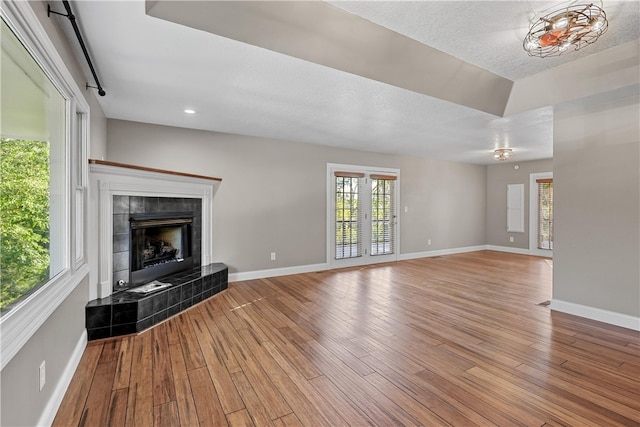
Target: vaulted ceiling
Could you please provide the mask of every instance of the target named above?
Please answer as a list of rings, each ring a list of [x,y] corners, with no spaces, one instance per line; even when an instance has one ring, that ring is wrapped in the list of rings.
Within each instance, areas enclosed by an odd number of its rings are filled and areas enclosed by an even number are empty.
[[[513,1],[367,1],[345,2],[299,1],[78,1],[71,3],[107,95],[98,99],[107,117],[119,119],[405,155],[412,155],[488,165],[494,148],[512,147],[520,161],[552,157],[553,105],[563,98],[550,93],[548,102],[527,99],[532,90],[513,90],[527,84],[579,60],[598,64],[594,57],[640,38],[640,3],[635,1],[604,2],[610,29],[593,45],[552,58],[529,57],[521,45],[533,18],[559,2]],[[78,45],[67,23],[62,23],[74,46]],[[192,108],[197,114],[185,115],[184,108]],[[572,71],[574,79],[588,78]],[[540,86],[541,92],[559,89]]]

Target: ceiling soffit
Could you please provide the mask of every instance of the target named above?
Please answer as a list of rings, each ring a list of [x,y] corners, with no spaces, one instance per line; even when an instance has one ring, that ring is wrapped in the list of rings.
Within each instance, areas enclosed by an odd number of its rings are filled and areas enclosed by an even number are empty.
[[[146,1],[148,15],[308,61],[495,115],[503,116],[513,85],[512,81],[452,56],[324,2],[316,1],[303,2],[219,1],[212,2],[192,1]]]
[[[505,111],[505,115],[511,115],[538,108],[592,96],[613,91],[621,88],[640,84],[640,38],[600,52],[596,55],[591,55],[519,80],[515,82],[509,102]]]

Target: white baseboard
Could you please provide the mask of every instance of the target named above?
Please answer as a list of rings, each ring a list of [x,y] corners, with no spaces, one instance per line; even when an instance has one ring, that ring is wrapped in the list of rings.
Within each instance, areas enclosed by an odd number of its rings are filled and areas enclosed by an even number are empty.
[[[465,247],[419,252],[400,255],[398,259],[401,260],[406,260],[426,257],[430,257],[454,254],[484,250],[488,250],[518,254],[527,255],[531,255],[529,249],[517,248],[500,246],[490,245],[480,245],[476,246]]]
[[[531,255],[530,250],[528,249],[499,246],[491,245],[487,245],[486,244],[485,249],[495,251],[511,253],[518,254],[527,255]]]
[[[287,276],[291,274],[310,273],[317,271],[329,270],[331,266],[328,262],[321,264],[317,264],[301,265],[293,267],[273,268],[262,270],[248,271],[237,273],[229,273],[229,282],[239,282],[245,280],[263,279],[267,277]],[[430,251],[418,252],[414,252],[407,254],[398,254],[398,261],[402,261],[410,259],[423,258],[446,255],[461,254],[467,252],[472,252],[488,250],[525,255],[529,255],[529,249],[513,248],[505,246],[481,245],[475,246],[467,246],[459,248],[441,249]]]
[[[271,277],[282,276],[320,271],[329,269],[329,263],[322,263],[320,264],[315,264],[271,269],[259,270],[246,272],[230,273],[228,280],[230,282],[259,279]]]
[[[330,263],[322,263],[320,264],[315,264],[280,268],[268,269],[234,273],[229,274],[229,282],[260,279],[264,278],[304,273],[327,270],[331,268]],[[484,250],[490,250],[520,254],[529,255],[529,249],[513,248],[489,245],[479,245],[473,246],[445,249],[411,253],[398,255],[398,261],[455,254],[479,251]]]
[[[53,422],[68,388],[84,353],[87,343],[87,333],[85,329],[81,335],[65,368],[60,379],[57,384],[55,389],[38,421],[38,426],[51,426]]]
[[[552,299],[549,306],[553,310],[586,318],[638,331],[640,331],[640,317],[636,317],[628,315],[583,305],[573,303],[555,299]]]
[[[329,270],[331,267],[329,263],[316,264],[279,268],[250,271],[246,272],[230,273],[228,280],[230,282],[259,279],[264,278],[297,274],[320,271]],[[476,246],[438,250],[398,255],[398,260],[405,260],[419,258],[445,255],[477,251],[487,249],[485,245]]]
[[[407,260],[420,258],[431,257],[454,254],[462,253],[479,251],[487,249],[486,245],[478,245],[480,246],[475,246],[455,248],[438,250],[427,251],[410,253],[406,254],[400,254],[397,260]]]

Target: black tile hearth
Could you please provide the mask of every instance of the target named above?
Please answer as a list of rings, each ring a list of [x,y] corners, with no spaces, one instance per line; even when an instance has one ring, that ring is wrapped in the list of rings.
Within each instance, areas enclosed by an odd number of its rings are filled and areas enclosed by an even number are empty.
[[[100,339],[107,338],[111,337],[111,327],[109,326],[107,327],[97,328],[91,329],[87,329],[88,337],[88,341]]]
[[[86,326],[89,340],[93,340],[129,334],[142,331],[228,288],[228,268],[223,263],[216,263],[201,267],[200,266],[158,279],[173,286],[145,295],[129,291],[123,291],[102,299],[90,301],[85,308],[86,314]]]

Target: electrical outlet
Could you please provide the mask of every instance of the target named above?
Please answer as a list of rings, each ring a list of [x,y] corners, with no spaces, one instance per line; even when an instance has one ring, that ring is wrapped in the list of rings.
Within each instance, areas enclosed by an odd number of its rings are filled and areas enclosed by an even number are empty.
[[[431,239],[428,239],[427,244],[429,247],[431,244]]]
[[[42,361],[42,362],[39,368],[39,390],[42,391],[45,385],[46,381],[46,361]]]
[[[276,252],[271,252],[271,261],[275,261],[276,259]]]
[[[514,237],[510,236],[509,238],[509,242],[512,243],[514,242]]]

